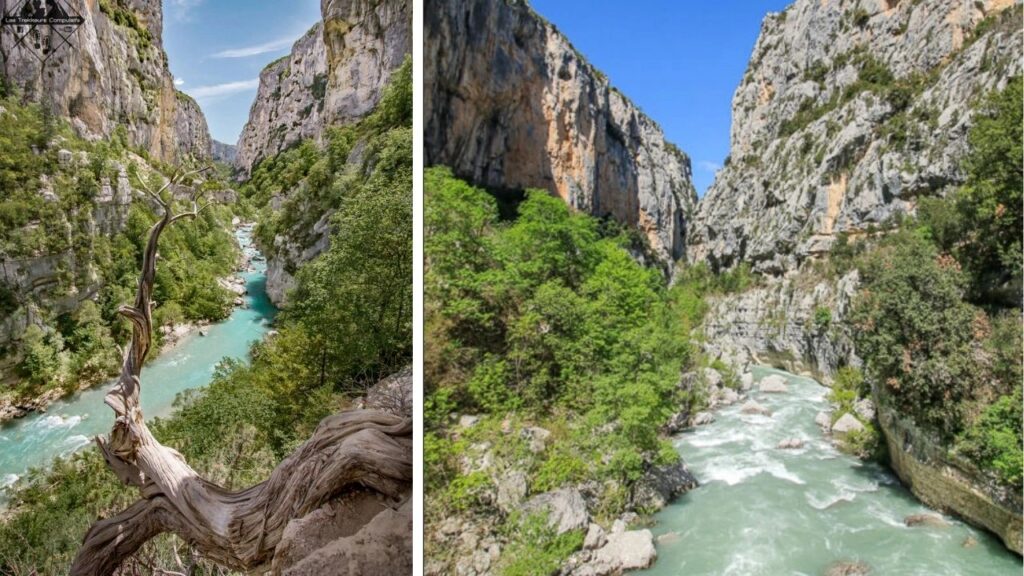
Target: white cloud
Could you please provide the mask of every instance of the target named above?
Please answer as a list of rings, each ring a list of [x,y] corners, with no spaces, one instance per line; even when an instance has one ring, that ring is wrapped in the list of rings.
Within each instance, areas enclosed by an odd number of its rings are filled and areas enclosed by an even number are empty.
[[[187,90],[187,93],[198,100],[207,102],[216,101],[232,95],[257,89],[259,85],[259,79],[252,79],[243,81],[231,82],[214,85],[197,87]]]
[[[185,84],[185,82],[183,79],[179,78],[175,78],[174,81],[174,85],[177,86],[181,86]]]
[[[190,19],[192,11],[204,2],[204,0],[169,0],[168,2],[170,10],[169,11],[176,20],[185,21]]]
[[[708,161],[698,161],[697,164],[698,168],[706,172],[712,173],[712,174],[716,173],[721,169],[721,165],[714,162]]]
[[[291,36],[287,38],[283,38],[257,45],[225,50],[211,55],[212,58],[224,59],[229,58],[244,58],[284,50],[290,48],[295,41]]]

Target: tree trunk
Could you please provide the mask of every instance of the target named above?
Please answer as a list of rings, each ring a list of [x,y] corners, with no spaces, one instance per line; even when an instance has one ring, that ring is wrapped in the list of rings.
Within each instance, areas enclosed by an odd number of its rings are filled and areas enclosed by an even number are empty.
[[[373,410],[351,411],[323,419],[313,436],[286,459],[273,472],[268,480],[248,489],[233,493],[204,479],[188,465],[178,452],[159,443],[146,426],[139,401],[141,369],[152,342],[151,296],[155,279],[158,240],[165,227],[182,218],[194,218],[204,207],[197,206],[198,192],[192,193],[192,211],[172,215],[172,202],[163,195],[171,187],[200,172],[175,176],[154,193],[144,181],[139,185],[164,210],[161,219],[150,229],[135,302],[119,311],[133,323],[131,345],[124,353],[123,368],[115,385],[104,401],[114,410],[116,418],[109,439],[95,439],[109,466],[122,482],[139,488],[142,499],[114,517],[97,521],[89,530],[70,570],[72,576],[102,576],[111,574],[146,542],[162,533],[171,532],[186,540],[206,558],[228,568],[247,571],[269,564],[287,523],[308,513],[348,490],[365,487],[394,498],[407,491],[412,479],[412,420]]]

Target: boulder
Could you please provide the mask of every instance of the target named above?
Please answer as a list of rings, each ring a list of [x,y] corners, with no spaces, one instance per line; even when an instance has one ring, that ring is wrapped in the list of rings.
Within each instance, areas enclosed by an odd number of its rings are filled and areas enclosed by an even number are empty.
[[[876,410],[873,401],[867,398],[864,398],[857,401],[854,406],[854,411],[863,419],[869,421],[875,420]]]
[[[829,412],[825,411],[819,411],[815,417],[815,423],[822,429],[827,432],[831,430],[831,416]]]
[[[905,525],[909,527],[919,527],[917,526],[940,528],[948,527],[950,524],[941,516],[934,514],[923,513],[910,515],[904,518]]]
[[[459,417],[458,426],[461,428],[470,428],[474,426],[480,419],[480,417],[476,415],[463,415]]]
[[[831,430],[833,434],[847,434],[854,431],[859,431],[864,429],[863,425],[856,417],[849,413],[846,413],[841,417],[832,425]]]
[[[530,426],[523,429],[521,433],[522,437],[529,440],[529,447],[532,453],[539,453],[545,450],[548,438],[551,436],[551,432],[543,428]]]
[[[692,422],[694,426],[701,426],[710,424],[715,421],[714,415],[709,412],[703,411],[696,414],[693,418]]]
[[[604,529],[599,525],[595,523],[591,523],[588,528],[583,544],[583,548],[587,550],[592,550],[600,548],[605,545],[607,538]]]
[[[841,561],[831,565],[824,571],[824,576],[868,576],[871,572],[870,566],[863,562],[859,561]]]
[[[590,568],[589,574],[596,576],[602,576],[618,574],[631,570],[638,570],[651,567],[657,556],[652,533],[646,530],[626,531],[609,535],[605,546],[595,551],[590,562],[586,566]]]
[[[525,515],[529,515],[540,512],[547,512],[549,525],[554,528],[558,534],[587,528],[589,521],[589,515],[584,498],[579,491],[573,488],[563,488],[553,491],[537,495],[526,502],[520,509]]]
[[[755,401],[751,400],[743,404],[741,408],[742,413],[760,415],[771,417],[771,410]]]
[[[734,404],[739,401],[740,398],[738,393],[730,388],[726,387],[717,389],[715,392],[713,400],[713,404],[717,404],[726,406]]]
[[[788,391],[785,379],[781,376],[777,375],[771,375],[759,381],[759,391],[763,393],[784,393]]]
[[[797,438],[791,438],[783,440],[777,444],[777,448],[782,449],[801,449],[804,445],[804,440]]]
[[[496,505],[504,512],[508,512],[518,507],[526,497],[528,490],[528,485],[526,473],[520,470],[513,470],[505,473],[497,482],[497,488]]]
[[[708,386],[709,389],[719,387],[723,384],[723,378],[720,372],[713,368],[704,368],[702,372],[705,382]]]
[[[695,488],[698,484],[697,480],[689,471],[681,459],[675,463],[664,466],[651,466],[640,480],[634,485],[632,501],[634,508],[639,508],[657,510],[661,509],[677,496]]]

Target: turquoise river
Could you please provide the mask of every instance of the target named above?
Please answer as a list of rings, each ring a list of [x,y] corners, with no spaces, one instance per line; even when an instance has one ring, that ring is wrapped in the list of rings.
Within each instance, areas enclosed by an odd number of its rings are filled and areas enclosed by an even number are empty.
[[[246,306],[236,308],[227,320],[208,327],[205,336],[195,334],[188,336],[176,346],[146,365],[142,377],[142,406],[147,419],[166,416],[172,412],[175,398],[180,392],[205,386],[209,383],[218,363],[225,357],[246,359],[251,343],[261,339],[268,330],[276,310],[266,295],[265,263],[252,246],[250,227],[242,227],[235,233],[250,265],[240,274],[247,286]],[[110,385],[105,385],[86,390],[51,405],[46,413],[34,413],[22,419],[8,423],[0,429],[0,478],[3,486],[10,486],[32,468],[45,468],[57,457],[69,455],[91,443],[93,437],[110,431],[114,414],[102,401]]]
[[[878,465],[863,463],[836,450],[813,421],[817,413],[827,408],[827,388],[810,379],[759,367],[753,372],[756,380],[774,373],[787,378],[788,393],[767,394],[754,390],[750,396],[773,412],[771,417],[743,414],[738,404],[715,413],[716,422],[676,437],[676,446],[701,485],[655,515],[658,558],[653,568],[642,573],[648,576],[820,576],[837,562],[860,561],[870,566],[872,575],[927,576],[1021,576],[1021,558],[1010,552],[994,537],[947,516],[948,527],[906,527],[903,519],[911,514],[934,513],[915,499],[888,470]],[[795,450],[776,449],[780,440],[802,438],[805,447]]]

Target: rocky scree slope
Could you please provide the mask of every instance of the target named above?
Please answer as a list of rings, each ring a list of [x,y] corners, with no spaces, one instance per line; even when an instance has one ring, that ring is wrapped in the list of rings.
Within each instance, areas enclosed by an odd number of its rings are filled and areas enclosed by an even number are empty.
[[[152,157],[168,162],[179,162],[190,158],[205,159],[209,157],[210,141],[206,120],[195,101],[175,89],[162,43],[162,8],[160,0],[68,0],[70,4],[85,20],[70,44],[53,53],[43,65],[36,55],[21,47],[16,48],[14,34],[4,34],[0,43],[0,63],[5,81],[21,90],[30,100],[43,103],[57,116],[69,119],[78,135],[88,139],[107,139],[117,130],[124,130],[131,145],[146,150]],[[17,3],[13,0],[0,0],[0,8],[5,13]]]
[[[555,27],[541,18],[524,2],[513,0],[427,0],[426,7],[424,66],[425,98],[425,164],[449,166],[458,177],[498,192],[536,187],[556,194],[576,210],[598,217],[610,216],[643,232],[655,256],[668,268],[684,255],[687,221],[697,201],[691,179],[690,159],[665,139],[660,127],[610,84],[603,74],[591,66]]]
[[[261,160],[275,155],[304,140],[320,140],[327,128],[333,125],[349,124],[365,116],[374,109],[394,70],[400,66],[412,47],[411,21],[412,5],[411,0],[322,0],[321,7],[323,19],[296,42],[290,54],[270,64],[261,72],[258,92],[237,146],[236,166],[247,176]]]
[[[914,212],[918,196],[942,194],[963,181],[960,162],[966,151],[972,109],[981,95],[1002,86],[1021,71],[1021,18],[1019,6],[1011,0],[991,0],[967,3],[957,0],[798,0],[784,11],[766,16],[747,71],[734,96],[730,158],[699,206],[687,239],[689,260],[708,262],[714,269],[727,269],[747,260],[758,272],[777,275],[796,269],[802,261],[825,254],[841,233],[854,238],[899,214]]]

